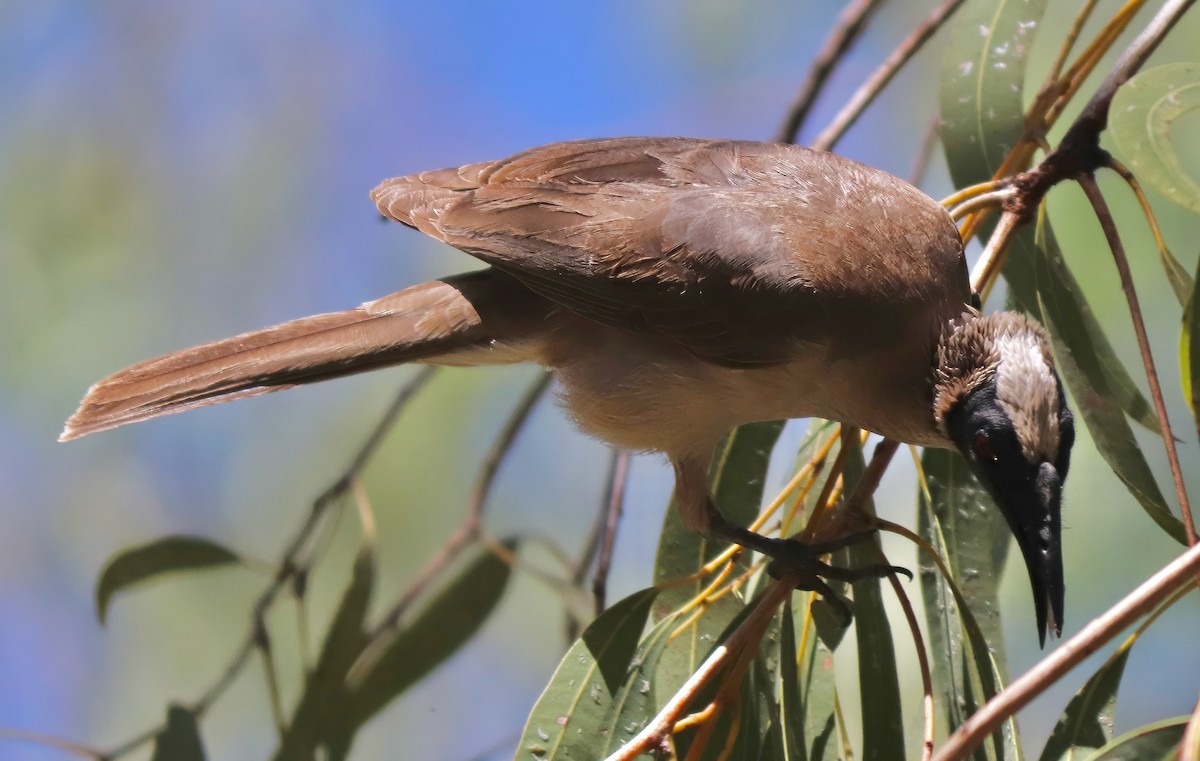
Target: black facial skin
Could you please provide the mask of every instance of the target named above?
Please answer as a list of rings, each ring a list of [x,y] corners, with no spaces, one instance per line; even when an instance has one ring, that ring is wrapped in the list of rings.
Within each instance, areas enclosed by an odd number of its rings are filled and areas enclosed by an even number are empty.
[[[1040,644],[1044,647],[1046,632],[1051,626],[1056,636],[1062,632],[1064,597],[1060,515],[1062,486],[1067,474],[1074,437],[1073,419],[1059,385],[1060,435],[1057,455],[1054,462],[1029,463],[1023,454],[1013,424],[997,401],[994,376],[958,403],[946,417],[946,428],[976,476],[995,500],[1017,541],[1028,571],[1033,591]]]

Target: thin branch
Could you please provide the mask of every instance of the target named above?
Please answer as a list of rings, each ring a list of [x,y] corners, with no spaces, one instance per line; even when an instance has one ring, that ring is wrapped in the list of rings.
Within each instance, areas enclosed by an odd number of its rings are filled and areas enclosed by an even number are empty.
[[[631,456],[628,450],[620,450],[617,454],[612,474],[609,481],[609,496],[596,570],[593,580],[592,589],[596,615],[602,613],[606,606],[607,581],[610,572],[617,530],[621,518],[626,491]]]
[[[101,751],[45,734],[37,732],[16,729],[0,728],[0,740],[27,742],[57,749],[70,754],[99,761],[105,761],[112,756]]]
[[[280,741],[286,737],[288,727],[284,712],[277,670],[274,661],[270,637],[264,622],[260,622],[260,626],[256,628],[256,649],[261,653],[271,713]]]
[[[831,123],[810,145],[819,150],[830,150],[905,64],[949,18],[964,0],[946,0],[905,39],[855,93]]]
[[[923,726],[922,761],[928,761],[932,758],[935,732],[935,714],[931,671],[929,661],[920,627],[911,603],[896,574],[890,573],[888,578],[903,610],[913,638],[916,651],[923,692],[923,703],[924,719]]]
[[[1143,615],[1150,612],[1161,602],[1183,586],[1192,583],[1196,574],[1200,572],[1200,545],[1194,545],[1104,613],[1086,625],[1083,629],[1006,688],[965,721],[945,743],[935,757],[935,761],[955,761],[966,757],[1006,720]]]
[[[910,184],[920,187],[925,177],[933,152],[939,141],[939,128],[941,123],[940,114],[935,112],[928,122],[922,134],[917,151],[909,171],[908,180]]]
[[[1162,435],[1189,544],[1196,545],[1198,540],[1173,433],[1171,429],[1159,378],[1154,362],[1144,321],[1126,254],[1113,218],[1093,175],[1088,174],[1079,178],[1079,182],[1092,205],[1111,249],[1122,287],[1129,305],[1131,316]]]
[[[383,617],[380,623],[368,636],[368,641],[375,644],[397,627],[401,618],[408,608],[424,591],[438,574],[480,535],[483,513],[500,466],[536,404],[549,386],[551,375],[542,371],[517,404],[481,467],[479,475],[465,519],[433,557],[428,561],[414,580]],[[372,647],[368,644],[354,669],[358,669]]]
[[[981,294],[986,302],[987,294],[1001,272],[1006,258],[1009,242],[1022,220],[1020,214],[1005,211],[1001,216],[971,274],[971,284],[972,290]]]
[[[808,71],[806,79],[798,92],[776,139],[780,142],[795,143],[803,124],[810,112],[834,68],[840,63],[859,36],[870,18],[882,4],[884,0],[854,0],[845,7],[827,36]]]

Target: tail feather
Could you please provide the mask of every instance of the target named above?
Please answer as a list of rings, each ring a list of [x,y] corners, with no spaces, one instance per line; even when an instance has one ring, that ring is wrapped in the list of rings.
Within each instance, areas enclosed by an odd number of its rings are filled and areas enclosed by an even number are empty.
[[[452,363],[480,364],[538,359],[527,339],[542,301],[506,277],[487,271],[414,286],[351,310],[308,317],[181,351],[134,365],[92,385],[60,437],[60,442],[163,415],[408,362],[437,362],[441,357]]]

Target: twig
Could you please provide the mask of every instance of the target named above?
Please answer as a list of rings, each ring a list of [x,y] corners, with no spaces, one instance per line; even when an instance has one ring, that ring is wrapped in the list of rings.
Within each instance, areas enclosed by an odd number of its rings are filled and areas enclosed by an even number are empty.
[[[908,180],[910,184],[919,187],[924,180],[927,169],[934,150],[939,140],[940,114],[935,112],[928,122],[922,134],[917,151],[909,171]]]
[[[987,294],[1002,270],[1006,256],[1009,242],[1022,220],[1021,216],[1014,212],[1005,212],[1001,216],[971,274],[971,284],[972,290],[983,295],[985,302]]]
[[[795,143],[802,126],[833,70],[841,61],[857,39],[872,15],[882,4],[883,0],[854,0],[845,7],[827,36],[808,71],[808,75],[797,94],[776,139],[780,142]]]
[[[935,717],[932,680],[929,661],[920,627],[911,603],[895,573],[889,573],[888,578],[899,601],[908,623],[914,641],[923,691],[923,705],[924,717],[923,728],[922,761],[928,761],[932,758],[935,730]]]
[[[620,450],[616,455],[612,474],[609,480],[609,496],[595,574],[593,580],[592,591],[597,616],[605,609],[607,582],[610,571],[617,530],[621,518],[631,457],[628,450]]]
[[[1089,174],[1079,177],[1079,182],[1092,205],[1111,249],[1122,287],[1129,305],[1131,316],[1161,431],[1189,544],[1194,546],[1198,540],[1174,439],[1138,298],[1126,254],[1113,218],[1093,175]]]
[[[37,732],[16,729],[0,728],[0,739],[8,741],[23,741],[57,749],[74,755],[99,761],[105,761],[113,756],[101,751],[45,734]]]
[[[819,150],[830,150],[903,66],[948,19],[964,0],[946,0],[897,47],[863,85],[858,89],[832,122],[810,145]]]
[[[1193,577],[1200,572],[1200,545],[1194,545],[1104,613],[1089,623],[1077,634],[1012,683],[965,721],[953,735],[949,737],[935,757],[935,761],[953,761],[966,757],[1007,719],[1140,617],[1154,609],[1158,604],[1181,587],[1193,582]]]

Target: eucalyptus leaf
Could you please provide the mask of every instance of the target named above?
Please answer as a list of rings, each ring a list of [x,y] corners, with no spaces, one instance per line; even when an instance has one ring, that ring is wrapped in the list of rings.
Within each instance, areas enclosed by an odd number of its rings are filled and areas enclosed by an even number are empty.
[[[1200,385],[1196,384],[1200,376],[1200,349],[1194,351],[1192,347],[1200,347],[1200,296],[1196,296],[1200,289],[1200,276],[1194,279],[1193,289],[1187,301],[1183,317],[1180,342],[1180,364],[1184,397],[1191,410],[1199,431],[1200,429]]]
[[[194,713],[178,705],[171,705],[168,709],[166,727],[155,737],[151,761],[205,761],[206,756],[200,734],[197,719]]]
[[[863,760],[868,761],[904,758],[904,726],[897,665],[890,623],[883,605],[882,582],[879,578],[866,578],[854,584],[854,610],[863,730]],[[835,564],[840,560],[850,567],[860,567],[885,562],[876,537],[874,536],[835,554]],[[844,473],[847,494],[853,493],[865,470],[861,447],[855,446],[847,458]],[[869,515],[874,515],[873,501],[863,501],[862,510]]]
[[[1140,181],[1155,188],[1171,201],[1193,211],[1200,212],[1200,185],[1184,171],[1171,140],[1171,127],[1181,116],[1200,107],[1200,63],[1172,63],[1142,71],[1122,85],[1115,94],[1109,112],[1108,130],[1116,145],[1116,151]]]
[[[715,503],[728,520],[746,526],[758,514],[771,453],[784,424],[776,421],[742,426],[729,435],[717,449],[710,471],[710,482]],[[655,585],[664,587],[655,604],[656,617],[662,617],[686,604],[702,591],[708,582],[702,578],[683,584],[670,584],[694,573],[728,545],[722,540],[714,540],[684,528],[679,519],[675,498],[668,507],[659,544],[654,573]],[[698,668],[717,637],[742,610],[743,604],[736,596],[727,595],[707,605],[703,616],[686,632],[675,640],[663,657],[659,676],[665,689],[677,689]],[[749,553],[743,553],[739,563],[739,571],[749,568]]]
[[[1055,761],[1080,748],[1100,748],[1111,740],[1117,695],[1130,650],[1135,639],[1131,637],[1088,680],[1069,702],[1046,744],[1040,757],[1040,761]]]
[[[1102,747],[1093,754],[1086,757],[1086,761],[1165,761],[1176,758],[1176,751],[1183,737],[1189,717],[1184,716],[1149,724],[1126,733]]]
[[[651,588],[631,595],[613,605],[593,620],[564,656],[529,716],[514,755],[514,761],[533,758],[538,760],[602,758],[616,745],[633,737],[656,711],[654,683],[658,660],[676,624],[674,615],[663,619],[645,637],[641,636],[658,590]],[[604,670],[621,672],[617,681],[603,674]],[[633,651],[627,647],[631,640],[636,646]]]
[[[350,690],[356,723],[362,724],[393,699],[461,649],[490,617],[507,588],[512,569],[509,563],[489,550],[484,550],[460,575],[426,604],[419,614],[391,637],[376,659],[366,665],[361,677],[351,679]],[[514,552],[518,542],[509,539],[503,545]],[[353,668],[356,673],[362,664],[357,662]]]
[[[104,625],[111,598],[118,592],[167,574],[201,570],[242,563],[241,557],[229,549],[203,538],[184,536],[169,536],[138,546],[124,549],[109,559],[100,575],[96,589],[96,609],[99,622]]]
[[[947,450],[926,449],[922,457],[922,466],[929,492],[920,494],[918,515],[919,533],[939,553],[953,577],[946,580],[933,562],[923,561],[919,569],[930,647],[933,682],[948,720],[948,731],[955,731],[982,702],[995,695],[1007,677],[998,595],[998,589],[1011,539],[1001,513],[971,474],[960,454]],[[1020,758],[1015,722],[1009,721],[993,736],[992,744],[979,752],[996,759]]]

